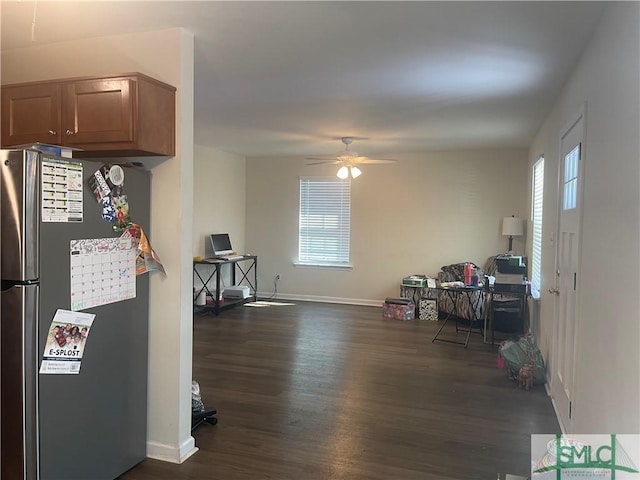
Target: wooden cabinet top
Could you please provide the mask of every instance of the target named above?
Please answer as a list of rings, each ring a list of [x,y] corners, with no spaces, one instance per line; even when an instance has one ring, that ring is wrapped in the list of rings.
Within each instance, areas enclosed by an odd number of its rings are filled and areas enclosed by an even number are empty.
[[[6,85],[2,85],[1,112],[2,117],[1,134],[2,146],[6,147],[34,143],[54,144],[78,149],[74,156],[89,158],[120,156],[173,156],[175,152],[175,87],[140,73],[68,78]]]
[[[8,84],[3,84],[2,88],[38,85],[56,83],[71,83],[89,80],[111,79],[130,78],[137,78],[144,79],[159,86],[175,92],[176,91],[176,87],[139,72],[128,72],[130,73],[112,74],[93,76],[88,76],[50,79]]]

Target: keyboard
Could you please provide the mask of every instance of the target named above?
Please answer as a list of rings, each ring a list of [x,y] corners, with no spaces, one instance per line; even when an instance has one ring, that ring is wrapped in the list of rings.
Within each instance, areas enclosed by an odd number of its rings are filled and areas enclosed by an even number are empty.
[[[225,256],[220,256],[220,259],[225,260],[231,261],[232,260],[236,260],[244,258],[244,256],[242,255],[229,255]]]

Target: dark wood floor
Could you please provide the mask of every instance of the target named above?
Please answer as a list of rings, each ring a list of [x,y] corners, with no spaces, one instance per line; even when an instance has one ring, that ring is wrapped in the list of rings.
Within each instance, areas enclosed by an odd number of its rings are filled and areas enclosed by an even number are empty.
[[[193,432],[200,451],[180,466],[148,459],[124,475],[121,480],[204,479],[212,480],[421,479],[495,479],[498,472],[529,475],[531,433],[560,433],[549,398],[541,386],[526,392],[506,378],[505,372],[496,368],[496,348],[482,343],[481,335],[472,335],[468,350],[459,345],[431,341],[439,322],[383,320],[380,308],[298,302],[294,305],[234,308],[218,316],[195,316],[193,378],[200,383],[204,401],[217,407],[219,423],[215,426],[203,425]],[[448,337],[462,336],[450,321],[445,330]]]

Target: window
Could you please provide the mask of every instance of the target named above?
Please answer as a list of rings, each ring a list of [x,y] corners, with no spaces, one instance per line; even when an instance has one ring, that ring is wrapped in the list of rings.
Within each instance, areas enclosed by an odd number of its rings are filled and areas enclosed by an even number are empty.
[[[531,273],[532,293],[537,296],[541,288],[541,267],[542,243],[543,196],[544,176],[544,158],[542,155],[533,166],[532,185],[531,219],[532,223],[532,258]]]
[[[309,265],[332,266],[349,266],[350,254],[349,250],[350,242],[350,191],[351,183],[349,179],[343,180],[332,178],[302,177],[300,183],[299,234],[299,263]]]
[[[580,157],[580,144],[579,144],[565,156],[564,174],[563,183],[564,190],[563,201],[563,210],[571,210],[577,208],[578,172],[578,164]]]

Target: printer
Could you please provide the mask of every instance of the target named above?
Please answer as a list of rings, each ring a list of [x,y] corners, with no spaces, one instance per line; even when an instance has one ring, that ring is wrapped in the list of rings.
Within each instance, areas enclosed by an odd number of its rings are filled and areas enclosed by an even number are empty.
[[[231,286],[224,288],[222,293],[222,297],[226,299],[245,299],[250,297],[250,290],[248,286]]]
[[[526,270],[526,265],[522,256],[498,256],[496,259],[497,270],[494,274],[495,281],[494,288],[495,292],[510,293],[508,292],[523,294],[527,293]]]

